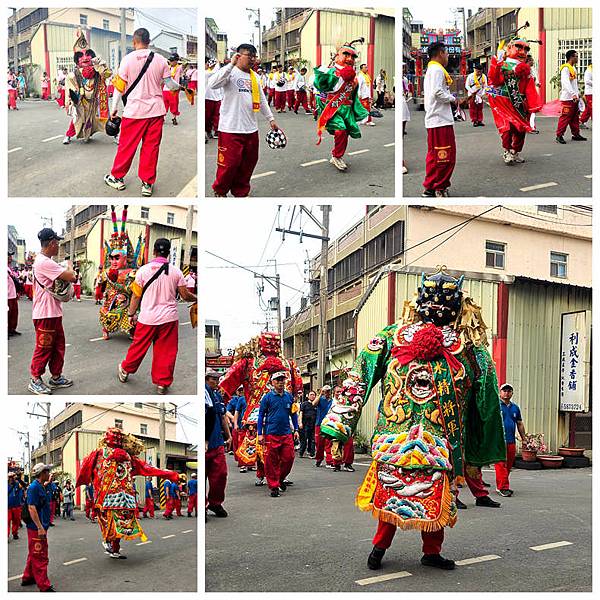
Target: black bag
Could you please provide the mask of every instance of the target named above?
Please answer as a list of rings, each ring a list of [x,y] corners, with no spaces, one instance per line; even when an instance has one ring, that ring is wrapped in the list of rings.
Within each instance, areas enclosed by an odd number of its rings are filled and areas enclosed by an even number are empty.
[[[127,102],[127,98],[143,77],[154,57],[154,52],[151,50],[138,76],[126,92],[123,94],[122,99],[123,105],[126,106]],[[118,117],[108,119],[105,129],[106,133],[112,137],[116,137],[120,131],[121,119]]]
[[[21,520],[27,525],[31,524],[33,523],[33,519],[31,517],[28,506],[29,506],[26,501],[22,506],[21,515]]]

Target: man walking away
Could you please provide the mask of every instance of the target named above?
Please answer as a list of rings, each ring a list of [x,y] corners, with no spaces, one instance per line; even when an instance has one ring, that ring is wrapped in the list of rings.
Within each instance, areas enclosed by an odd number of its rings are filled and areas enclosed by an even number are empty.
[[[21,523],[21,514],[24,496],[23,489],[14,472],[8,472],[8,538],[12,534],[14,540],[19,540],[19,535],[18,534]]]
[[[197,490],[198,484],[197,477],[196,473],[192,473],[187,485],[188,493],[187,516],[191,518],[194,512],[197,518]]]
[[[137,371],[150,346],[153,345],[152,369],[152,380],[159,394],[166,394],[173,381],[175,365],[178,349],[178,335],[179,321],[177,303],[177,292],[184,301],[196,302],[196,296],[188,291],[181,271],[168,262],[171,246],[170,241],[164,238],[158,238],[154,244],[154,260],[137,270],[135,280],[131,287],[132,293],[128,316],[135,328],[134,338],[125,358],[118,368],[119,380],[123,383],[127,382],[129,375]],[[139,316],[135,313],[140,306]]]
[[[584,86],[585,108],[584,112],[581,115],[580,127],[585,129],[589,128],[586,124],[589,119],[592,119],[593,99],[593,81],[592,64],[589,64],[584,74]]]
[[[65,351],[65,337],[62,322],[63,311],[62,302],[54,297],[51,292],[56,280],[73,283],[77,277],[73,269],[60,266],[51,258],[58,255],[60,237],[51,228],[44,228],[37,234],[42,248],[36,256],[33,265],[33,295],[32,318],[36,336],[35,347],[30,366],[31,378],[27,389],[35,395],[50,395],[54,389],[70,387],[74,383],[62,375]],[[48,365],[51,376],[47,386],[41,379]]]
[[[94,505],[94,492],[93,483],[88,483],[85,488],[85,512],[86,518],[90,520],[91,522],[95,522]]]
[[[585,141],[588,139],[580,135],[579,122],[580,115],[579,106],[580,96],[577,78],[577,71],[575,67],[578,61],[578,53],[574,50],[570,50],[565,54],[566,62],[559,69],[560,74],[561,90],[559,98],[561,103],[561,114],[558,122],[556,134],[556,142],[562,144],[566,144],[563,136],[568,126],[570,127],[573,141]]]
[[[205,63],[205,141],[218,138],[219,118],[220,108],[223,95],[222,89],[214,89],[209,86],[209,80],[215,73],[214,66],[208,59]]]
[[[173,116],[172,121],[173,125],[178,125],[177,116],[180,115],[179,107],[180,85],[182,74],[182,67],[179,63],[180,58],[177,53],[173,53],[168,60],[171,78],[178,84],[178,88],[175,90],[165,84],[163,88],[163,99],[165,104],[165,108],[167,113],[170,111]]]
[[[142,196],[151,196],[157,176],[156,172],[165,114],[166,110],[163,98],[163,84],[169,90],[179,90],[179,85],[171,76],[171,71],[165,58],[152,52],[152,59],[148,59],[151,52],[148,48],[150,41],[150,33],[144,28],[138,28],[133,35],[133,51],[122,58],[118,71],[113,80],[115,90],[112,101],[111,118],[117,117],[119,100],[126,94],[126,101],[121,122],[119,142],[111,173],[104,177],[105,183],[114,189],[121,191],[125,189],[124,177],[128,173],[138,147],[141,143],[138,174],[142,182]],[[133,87],[146,63],[148,68],[137,84]]]
[[[153,498],[154,488],[152,482],[152,477],[146,477],[145,490],[145,501],[144,508],[142,514],[145,519],[149,514],[150,518],[155,518],[154,497]]]
[[[35,478],[27,490],[27,502],[30,519],[26,524],[28,537],[28,554],[26,564],[22,575],[21,586],[27,586],[36,584],[41,592],[55,592],[49,580],[47,571],[49,562],[47,531],[50,525],[50,507],[49,496],[43,484],[49,481],[51,465],[39,463],[32,468],[32,476]]]

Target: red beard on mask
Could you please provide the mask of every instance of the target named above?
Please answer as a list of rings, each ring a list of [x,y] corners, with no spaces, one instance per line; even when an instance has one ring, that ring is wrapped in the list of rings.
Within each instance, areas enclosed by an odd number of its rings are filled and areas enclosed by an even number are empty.
[[[82,75],[87,79],[89,79],[93,78],[95,74],[95,70],[93,66],[85,66],[81,68]]]
[[[109,269],[108,273],[107,274],[108,279],[112,281],[113,282],[117,281],[119,273],[119,269]]]

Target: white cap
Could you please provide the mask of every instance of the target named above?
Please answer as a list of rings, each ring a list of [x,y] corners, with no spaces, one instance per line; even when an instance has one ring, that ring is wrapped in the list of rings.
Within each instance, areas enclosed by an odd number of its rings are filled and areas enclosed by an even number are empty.
[[[50,470],[54,466],[50,464],[38,463],[32,468],[32,474],[35,478],[45,470],[51,471]]]
[[[271,381],[275,379],[277,379],[283,377],[283,378],[287,377],[287,375],[286,371],[279,371],[274,373],[273,373],[271,377]]]

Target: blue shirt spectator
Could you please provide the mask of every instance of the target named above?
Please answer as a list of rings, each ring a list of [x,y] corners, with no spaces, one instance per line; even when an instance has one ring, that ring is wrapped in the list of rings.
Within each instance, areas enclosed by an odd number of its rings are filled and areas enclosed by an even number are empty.
[[[238,418],[237,425],[240,429],[243,425],[243,419],[247,406],[247,404],[244,396],[237,396],[236,409],[238,412]]]
[[[215,414],[215,420],[213,428],[208,440],[208,450],[224,445],[224,441],[222,427],[222,418],[225,413],[225,408],[220,395],[217,391],[213,390],[206,384],[206,389],[213,403]]]
[[[174,482],[170,482],[169,492],[171,499],[175,499],[179,498],[179,488],[178,484]]]
[[[290,416],[295,432],[298,428],[298,420],[296,412],[292,414],[291,410],[293,403],[293,396],[285,390],[281,395],[273,390],[264,395],[261,401],[259,411],[257,427],[257,431],[258,435],[286,435],[292,433],[290,426]]]
[[[500,404],[503,419],[505,438],[506,443],[515,443],[516,438],[515,433],[518,421],[522,421],[520,409],[515,403],[510,402],[508,405],[501,401]]]
[[[320,427],[321,423],[326,416],[330,409],[332,404],[332,398],[327,398],[324,396],[320,396],[317,406],[316,425]]]
[[[188,482],[188,495],[196,495],[197,493],[198,482],[196,478],[191,478]]]
[[[50,494],[36,478],[30,485],[27,491],[27,504],[35,507],[37,511],[42,527],[46,530],[50,527]],[[27,524],[27,528],[33,530],[37,530],[37,525],[32,521]]]
[[[18,481],[8,482],[8,508],[16,508],[22,506],[24,499],[24,492],[21,486]]]

